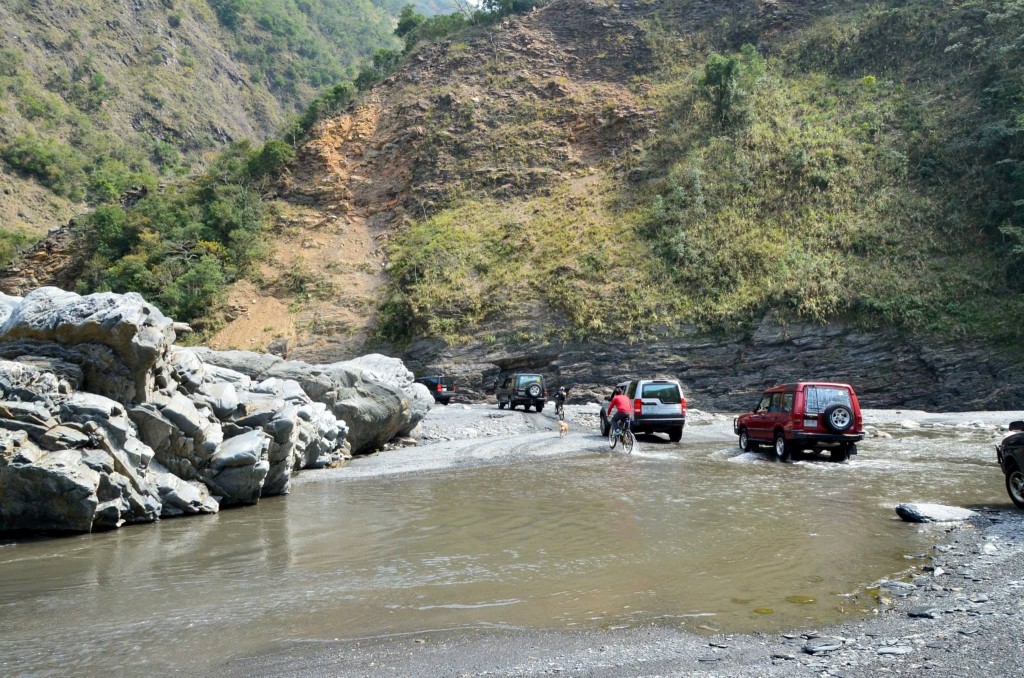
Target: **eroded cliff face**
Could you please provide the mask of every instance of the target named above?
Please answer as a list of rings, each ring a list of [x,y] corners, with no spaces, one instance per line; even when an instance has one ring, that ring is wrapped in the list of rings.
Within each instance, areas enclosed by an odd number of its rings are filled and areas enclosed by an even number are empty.
[[[486,347],[446,347],[436,342],[416,342],[404,352],[405,362],[419,374],[452,374],[460,394],[469,401],[493,401],[493,385],[499,376],[515,371],[539,372],[547,376],[549,390],[564,385],[571,388],[571,399],[599,399],[609,394],[613,385],[629,378],[662,376],[680,379],[690,406],[706,410],[739,412],[751,409],[764,388],[778,384],[812,380],[845,382],[854,385],[863,407],[926,409],[936,411],[1019,409],[1024,398],[1020,356],[1015,350],[995,351],[986,348],[905,336],[895,331],[863,331],[840,323],[824,326],[801,324],[782,325],[770,316],[761,321],[751,336],[704,336],[696,332],[654,340],[522,345],[511,339]]]

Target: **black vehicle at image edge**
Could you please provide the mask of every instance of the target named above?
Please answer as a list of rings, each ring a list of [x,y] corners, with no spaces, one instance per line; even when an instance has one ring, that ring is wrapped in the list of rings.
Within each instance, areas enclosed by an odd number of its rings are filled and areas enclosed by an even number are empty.
[[[1024,421],[1014,421],[1009,426],[1010,433],[996,448],[999,465],[1005,476],[1005,484],[1009,497],[1018,508],[1024,509]]]

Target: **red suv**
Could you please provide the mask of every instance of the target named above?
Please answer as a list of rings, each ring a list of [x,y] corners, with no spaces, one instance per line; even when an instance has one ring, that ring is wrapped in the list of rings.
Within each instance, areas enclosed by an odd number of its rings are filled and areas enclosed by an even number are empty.
[[[739,437],[740,447],[745,451],[753,451],[763,444],[773,445],[775,454],[779,460],[788,462],[795,451],[829,449],[833,460],[844,461],[852,454],[856,454],[856,443],[864,438],[862,415],[856,395],[852,387],[846,384],[814,382],[801,383],[776,386],[765,391],[755,410],[734,419],[734,431]]]

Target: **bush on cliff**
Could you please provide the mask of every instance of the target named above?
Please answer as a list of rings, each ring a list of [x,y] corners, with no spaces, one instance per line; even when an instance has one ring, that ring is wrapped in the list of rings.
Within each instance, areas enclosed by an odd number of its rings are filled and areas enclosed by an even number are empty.
[[[99,208],[76,223],[76,233],[91,254],[79,283],[80,291],[136,291],[155,302],[169,316],[192,321],[209,312],[227,284],[249,271],[264,251],[268,212],[259,188],[265,176],[275,171],[292,156],[291,147],[281,142],[269,142],[257,151],[246,143],[235,144],[222,154],[208,171],[193,182],[163,193],[151,193],[129,210],[116,205]]]

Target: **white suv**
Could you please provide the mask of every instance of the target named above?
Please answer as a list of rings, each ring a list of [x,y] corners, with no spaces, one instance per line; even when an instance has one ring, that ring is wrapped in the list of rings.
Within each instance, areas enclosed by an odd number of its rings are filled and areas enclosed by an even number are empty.
[[[642,379],[623,382],[617,385],[632,402],[633,408],[631,427],[634,433],[649,433],[666,432],[673,443],[681,440],[686,418],[686,401],[679,381],[666,379]],[[601,434],[607,436],[610,424],[607,414],[611,396],[607,396],[601,408]]]

